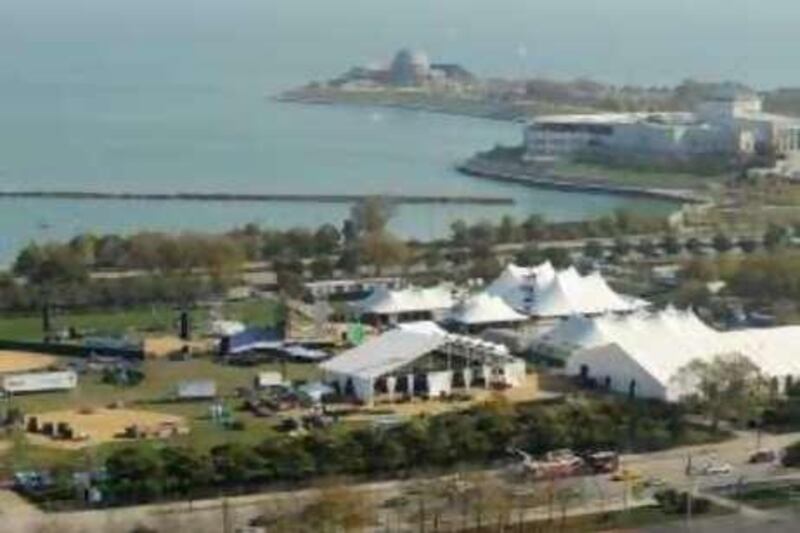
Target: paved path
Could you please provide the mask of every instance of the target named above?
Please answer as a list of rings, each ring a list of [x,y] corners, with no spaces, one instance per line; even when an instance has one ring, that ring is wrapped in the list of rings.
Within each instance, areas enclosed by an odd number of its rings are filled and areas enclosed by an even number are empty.
[[[147,525],[162,531],[190,531],[194,533],[217,533],[224,530],[224,523],[239,526],[268,509],[296,507],[317,494],[317,488],[298,491],[267,493],[229,498],[167,504],[138,506],[111,510],[45,514],[8,491],[0,491],[1,532],[6,533],[28,533],[57,528],[58,533],[87,533],[112,531],[124,533],[137,524]],[[768,465],[745,465],[748,454],[756,447],[753,434],[741,433],[734,440],[710,446],[694,446],[647,454],[627,455],[622,458],[623,466],[636,469],[646,476],[659,477],[674,486],[684,489],[695,487],[703,495],[714,489],[735,483],[740,477],[750,481],[781,478],[800,478],[800,472],[777,469]],[[653,502],[645,499],[637,500],[623,499],[624,484],[611,482],[607,475],[569,479],[563,483],[574,483],[590,495],[586,501],[572,506],[567,512],[567,516],[617,510]],[[728,462],[735,467],[732,475],[688,478],[684,470],[686,458],[690,453],[695,457],[713,453],[719,460]],[[352,487],[374,502],[382,502],[408,493],[409,489],[420,486],[417,479],[360,484]],[[800,433],[765,437],[762,446],[777,448],[800,439]],[[524,520],[542,520],[554,514],[553,508],[537,507],[526,510]],[[770,521],[775,516],[750,508],[742,508],[737,505],[737,509],[744,509],[743,516],[750,520]],[[379,521],[396,520],[394,511],[379,511]],[[712,496],[729,507],[733,503],[719,496]],[[532,491],[543,490],[542,486],[524,485]],[[503,472],[496,469],[485,474],[498,476]],[[392,531],[401,531],[403,526],[393,523]]]

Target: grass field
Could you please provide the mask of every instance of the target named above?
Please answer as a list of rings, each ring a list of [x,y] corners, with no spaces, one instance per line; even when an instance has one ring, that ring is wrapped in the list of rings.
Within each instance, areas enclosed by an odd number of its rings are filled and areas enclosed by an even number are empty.
[[[778,486],[764,486],[744,490],[741,494],[735,495],[733,499],[747,504],[760,509],[768,509],[784,507],[800,503],[800,484],[789,484]]]
[[[667,189],[697,189],[716,185],[724,181],[725,176],[702,176],[679,172],[655,171],[649,171],[634,169],[625,169],[596,165],[563,162],[557,164],[553,170],[558,174],[574,177],[601,178],[618,185],[647,187]]]
[[[80,330],[106,334],[118,334],[144,332],[160,333],[177,331],[176,321],[179,316],[174,307],[166,305],[156,305],[148,307],[122,310],[107,310],[84,312],[57,311],[53,319],[55,329],[74,327]],[[226,319],[239,321],[252,325],[271,325],[277,322],[279,314],[279,306],[276,301],[259,299],[225,303],[219,309],[221,315]],[[41,316],[36,314],[21,316],[0,316],[0,339],[17,340],[37,340],[42,339]],[[191,320],[196,330],[201,329],[209,320],[210,312],[206,309],[194,309],[191,314]]]
[[[11,400],[12,404],[22,409],[25,414],[32,414],[85,407],[103,407],[115,402],[122,402],[126,407],[186,417],[191,429],[190,435],[173,437],[171,442],[206,450],[216,445],[228,442],[256,443],[273,434],[274,419],[257,418],[248,412],[236,412],[240,402],[234,398],[226,399],[226,404],[245,425],[245,431],[231,431],[211,421],[209,415],[210,401],[178,402],[173,401],[176,382],[189,379],[212,379],[217,383],[218,394],[230,397],[237,387],[250,387],[257,372],[283,369],[288,380],[311,380],[319,376],[316,366],[299,364],[270,364],[246,368],[221,365],[206,357],[183,362],[175,362],[163,359],[144,361],[143,366],[146,378],[139,386],[123,387],[103,383],[99,374],[81,375],[78,388],[72,391],[19,396]],[[101,457],[110,450],[123,443],[104,444],[89,451],[54,450],[48,447],[37,446],[18,440],[17,444],[6,452],[7,466],[20,467],[35,465],[51,465],[66,462],[73,463],[88,454]]]
[[[680,521],[685,519],[684,515],[668,514],[659,507],[652,507],[639,507],[625,511],[621,511],[567,518],[563,521],[558,518],[548,522],[530,522],[525,524],[525,531],[536,532],[547,532],[558,531],[581,532],[631,530],[667,523]],[[728,509],[712,505],[708,512],[700,516],[703,517],[718,516],[730,513]],[[479,531],[491,531],[489,529]],[[479,530],[469,530],[475,532]]]

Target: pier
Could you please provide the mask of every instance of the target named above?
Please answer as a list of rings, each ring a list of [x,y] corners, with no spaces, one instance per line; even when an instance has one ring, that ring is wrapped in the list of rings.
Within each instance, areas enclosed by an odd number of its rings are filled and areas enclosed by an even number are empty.
[[[313,203],[356,203],[371,197],[380,197],[395,204],[448,204],[471,205],[514,205],[513,197],[458,195],[415,195],[377,194],[373,195],[363,194],[299,194],[259,193],[205,193],[191,192],[157,193],[72,191],[0,191],[0,198],[56,199],[82,201],[171,201],[194,202],[262,202]]]

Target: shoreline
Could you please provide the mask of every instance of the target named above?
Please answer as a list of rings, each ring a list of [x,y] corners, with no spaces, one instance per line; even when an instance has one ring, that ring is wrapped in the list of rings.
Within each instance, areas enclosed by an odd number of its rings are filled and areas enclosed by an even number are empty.
[[[712,202],[711,198],[689,189],[668,189],[614,184],[600,177],[594,178],[561,175],[553,173],[543,172],[535,173],[521,165],[491,161],[479,156],[474,156],[467,160],[456,164],[455,169],[462,174],[476,178],[505,183],[511,183],[536,188],[556,190],[567,192],[578,192],[591,194],[616,195],[637,198],[664,200],[681,204],[707,204]]]
[[[519,102],[496,101],[485,97],[468,97],[462,94],[418,91],[383,90],[363,91],[334,89],[325,89],[301,87],[285,91],[269,97],[276,102],[308,105],[366,107],[396,109],[458,116],[512,123],[522,123],[539,114],[564,113],[587,111],[587,109],[535,101]]]
[[[446,115],[511,123],[518,123],[526,119],[512,111],[505,111],[495,108],[481,108],[477,106],[472,109],[458,109],[444,104],[424,103],[396,102],[380,100],[376,101],[360,101],[321,96],[280,94],[271,98],[276,101],[282,103],[319,106],[337,106],[357,108],[389,109]]]
[[[190,192],[160,193],[108,192],[80,191],[0,191],[0,199],[9,198],[54,199],[84,201],[142,201],[221,202],[275,202],[298,203],[354,203],[376,196],[398,204],[450,204],[473,205],[513,205],[516,201],[509,196],[445,195],[349,194],[310,194],[244,193],[194,193]]]

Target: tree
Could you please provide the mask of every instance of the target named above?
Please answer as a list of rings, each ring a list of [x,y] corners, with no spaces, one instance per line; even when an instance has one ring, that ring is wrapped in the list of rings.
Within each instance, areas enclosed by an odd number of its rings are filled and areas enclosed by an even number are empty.
[[[502,216],[502,218],[499,226],[497,230],[497,241],[500,243],[511,243],[518,242],[521,237],[521,233],[520,228],[513,217],[509,215]]]
[[[739,240],[738,245],[742,251],[748,254],[752,253],[756,250],[758,246],[758,242],[751,238],[743,238]]]
[[[619,237],[614,240],[613,251],[614,255],[621,258],[629,255],[633,247],[629,241],[623,238]]]
[[[525,239],[529,241],[541,239],[545,237],[547,232],[547,224],[542,216],[534,214],[528,217],[522,225]]]
[[[360,254],[368,264],[372,264],[375,270],[375,275],[380,275],[385,268],[404,264],[410,256],[410,252],[406,244],[387,231],[370,231],[363,235],[360,240],[359,245]]]
[[[650,257],[654,255],[656,251],[656,247],[652,240],[648,239],[642,239],[636,247],[637,251],[642,255],[646,257]]]
[[[353,224],[356,235],[367,233],[379,233],[384,231],[389,221],[394,215],[396,211],[396,205],[385,198],[378,196],[372,197],[368,197],[354,204],[350,212],[350,220]]]
[[[786,243],[789,238],[789,232],[787,228],[776,224],[770,224],[763,237],[763,244],[767,249],[772,250]]]
[[[468,241],[468,231],[469,229],[466,223],[462,220],[457,220],[450,225],[451,236],[451,241],[453,245],[458,247],[462,246],[466,246]]]
[[[720,232],[716,234],[713,238],[712,243],[713,248],[719,253],[723,253],[728,251],[733,248],[733,243],[731,239],[725,234]]]
[[[311,262],[310,269],[311,274],[314,279],[332,278],[334,271],[334,265],[332,261],[326,257],[322,256],[323,257],[318,257]]]
[[[531,266],[540,264],[546,259],[542,251],[535,245],[528,245],[515,255],[514,260],[515,263],[521,266]]]
[[[112,452],[105,464],[108,475],[108,488],[112,496],[123,502],[131,502],[146,501],[164,493],[164,468],[159,452],[153,447],[140,445],[135,447],[128,447]]]
[[[342,484],[321,488],[311,502],[301,514],[301,522],[307,525],[309,531],[317,531],[322,533],[344,531],[361,531],[374,522],[374,509],[367,493],[355,492]]]
[[[661,244],[662,249],[669,255],[675,255],[681,252],[681,245],[678,239],[675,235],[670,234],[665,236]]]
[[[342,236],[337,228],[331,224],[325,224],[318,228],[313,237],[315,253],[320,254],[332,254],[336,252],[339,247]]]
[[[762,399],[765,388],[758,367],[743,355],[732,353],[717,356],[711,361],[696,359],[679,369],[673,379],[673,384],[679,387],[685,401],[691,404],[695,404],[710,418],[713,432],[717,432],[720,420],[724,418],[745,419],[756,410]]]
[[[545,259],[550,261],[555,268],[563,269],[571,265],[572,259],[568,251],[563,248],[551,247],[549,248],[545,248],[542,252]]]
[[[189,448],[175,447],[166,447],[161,450],[161,457],[165,479],[164,488],[167,493],[189,494],[193,489],[205,487],[213,480],[214,472],[208,458]]]
[[[602,245],[599,241],[595,240],[588,240],[585,244],[583,252],[586,257],[592,259],[596,260],[601,259],[604,253],[604,249]]]

